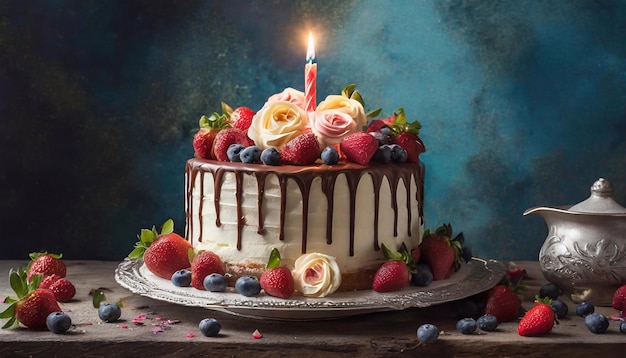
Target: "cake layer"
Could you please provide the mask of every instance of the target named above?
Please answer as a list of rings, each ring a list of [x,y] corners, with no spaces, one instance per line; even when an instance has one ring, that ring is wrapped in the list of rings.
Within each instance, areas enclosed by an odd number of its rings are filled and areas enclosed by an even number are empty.
[[[263,271],[273,248],[280,250],[283,264],[291,265],[301,254],[315,252],[335,257],[343,276],[342,290],[368,288],[374,271],[385,259],[381,250],[381,244],[396,250],[404,243],[409,250],[419,244],[423,230],[423,204],[424,164],[374,164],[366,166],[351,163],[328,166],[324,164],[309,166],[273,166],[214,161],[196,158],[188,160],[186,168],[186,237],[197,250],[212,250],[219,255],[229,271],[237,275]]]

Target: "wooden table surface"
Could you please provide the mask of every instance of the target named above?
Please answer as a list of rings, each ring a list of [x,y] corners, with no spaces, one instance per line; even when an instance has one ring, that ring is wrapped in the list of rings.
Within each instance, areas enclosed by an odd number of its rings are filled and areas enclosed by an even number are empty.
[[[496,332],[481,332],[471,335],[462,335],[456,331],[456,303],[447,303],[425,308],[412,308],[401,311],[375,313],[335,320],[299,322],[248,319],[203,308],[187,307],[160,301],[134,294],[118,285],[114,278],[114,271],[119,262],[87,261],[67,261],[67,277],[77,286],[77,294],[72,302],[61,304],[61,308],[71,315],[74,326],[65,334],[56,334],[46,331],[33,331],[21,328],[0,331],[0,357],[124,357],[138,355],[165,357],[272,357],[287,356],[310,357],[435,357],[514,357],[520,356],[533,357],[626,357],[626,334],[619,333],[618,322],[612,322],[606,334],[593,334],[586,329],[582,318],[575,315],[575,305],[566,299],[571,313],[546,337],[521,337],[516,332],[517,322],[502,323]],[[121,321],[114,323],[102,323],[92,305],[90,290],[104,287],[108,299],[123,299],[125,304]],[[529,272],[523,307],[529,308],[540,285],[546,282],[539,270],[538,262],[516,262]],[[427,345],[417,343],[416,329],[423,323],[433,323],[443,331],[438,341]],[[0,261],[0,271],[5,275],[0,281],[0,297],[14,296],[8,282],[8,269],[26,265],[23,261]],[[218,337],[203,337],[198,328],[199,320],[213,316],[221,322],[222,329]],[[597,312],[615,316],[618,312],[609,307],[597,307]],[[142,314],[148,314],[144,325],[133,325],[133,319]],[[253,339],[252,333],[257,329],[264,335],[262,339]],[[7,304],[0,304],[3,311]]]

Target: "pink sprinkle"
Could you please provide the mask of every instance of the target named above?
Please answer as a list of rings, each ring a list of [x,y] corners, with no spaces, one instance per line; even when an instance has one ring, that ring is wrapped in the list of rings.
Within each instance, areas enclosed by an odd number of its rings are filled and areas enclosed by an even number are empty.
[[[131,322],[135,325],[144,325],[144,322],[142,321],[134,320]]]
[[[159,333],[163,332],[163,329],[159,327],[155,328],[152,331],[152,333],[156,334]]]
[[[180,320],[169,320],[168,318],[167,323],[170,324],[176,324],[180,323]]]
[[[122,325],[121,324],[120,328],[127,329],[128,327],[128,325],[124,325],[126,324]]]
[[[142,314],[138,315],[136,318],[135,316],[135,320],[145,320],[147,316],[145,315],[147,314]]]
[[[160,317],[155,317],[156,322],[157,321],[161,321],[163,319]]]
[[[187,333],[186,336],[186,338],[194,338],[195,336],[195,334],[193,333]]]
[[[257,328],[253,333],[252,336],[255,339],[259,339],[263,337],[263,336],[259,331]]]

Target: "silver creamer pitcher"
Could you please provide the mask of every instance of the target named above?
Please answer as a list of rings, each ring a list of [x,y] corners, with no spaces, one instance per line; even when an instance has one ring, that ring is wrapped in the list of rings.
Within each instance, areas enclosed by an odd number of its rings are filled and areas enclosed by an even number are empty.
[[[542,216],[548,226],[548,234],[539,254],[539,261],[542,272],[546,279],[557,286],[575,302],[589,301],[599,306],[610,306],[614,291],[620,286],[626,283],[626,209],[614,201],[611,184],[601,177],[591,187],[591,194],[589,198],[574,206],[544,207],[537,207],[526,210],[523,215],[538,214]]]

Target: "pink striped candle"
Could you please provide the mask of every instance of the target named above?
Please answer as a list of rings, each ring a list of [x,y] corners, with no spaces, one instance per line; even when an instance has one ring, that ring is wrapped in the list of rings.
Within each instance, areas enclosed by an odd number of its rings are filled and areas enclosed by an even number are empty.
[[[313,39],[312,33],[309,33],[308,45],[305,69],[305,110],[308,112],[312,112],[316,110],[316,87],[317,65],[314,61],[315,61],[315,55]]]

